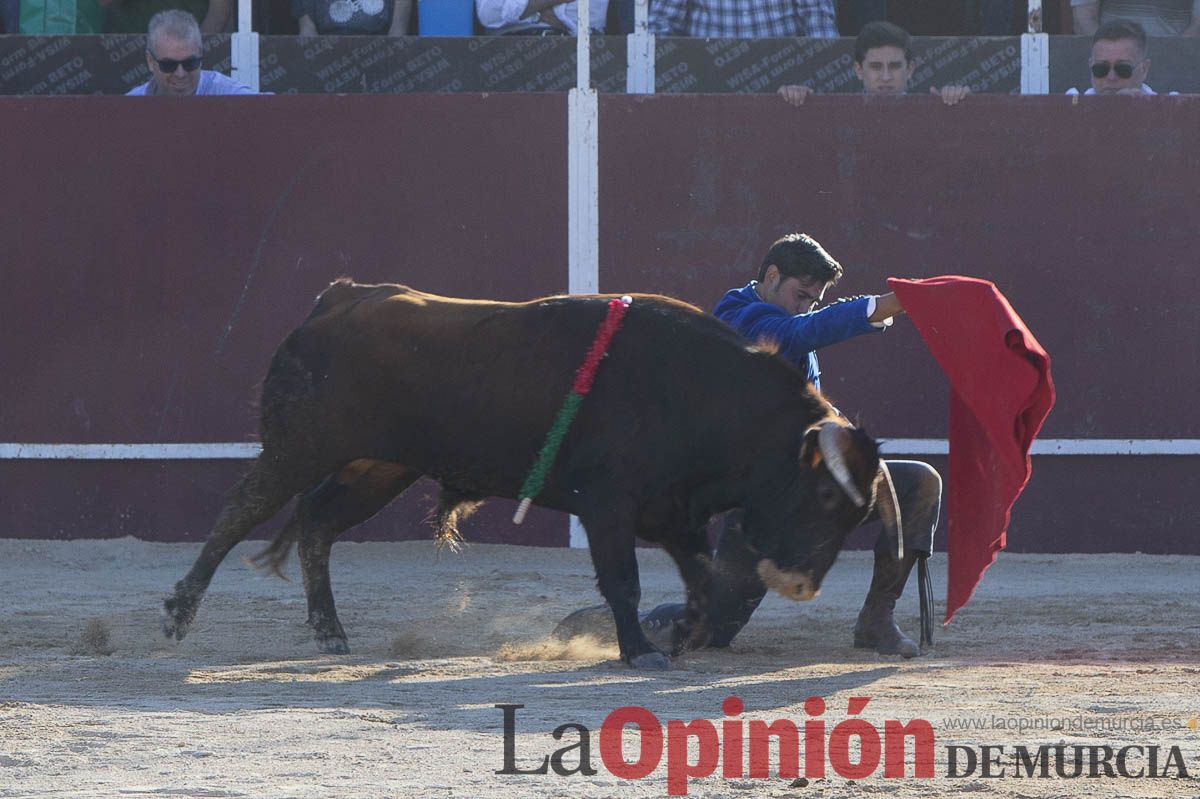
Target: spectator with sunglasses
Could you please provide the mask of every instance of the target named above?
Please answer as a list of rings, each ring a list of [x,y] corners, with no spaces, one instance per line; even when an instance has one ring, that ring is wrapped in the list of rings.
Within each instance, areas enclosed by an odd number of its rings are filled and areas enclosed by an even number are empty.
[[[127,94],[139,96],[150,95],[179,96],[202,95],[230,95],[259,94],[252,89],[220,73],[202,69],[202,41],[200,29],[196,18],[186,11],[174,9],[156,13],[149,22],[146,55],[151,74],[149,81],[130,90]]]
[[[1157,93],[1145,83],[1150,65],[1146,32],[1138,23],[1122,20],[1115,20],[1101,25],[1094,34],[1089,64],[1092,77],[1092,86],[1085,91],[1084,95],[1099,95],[1152,96]],[[1079,95],[1078,89],[1072,88],[1066,94]]]

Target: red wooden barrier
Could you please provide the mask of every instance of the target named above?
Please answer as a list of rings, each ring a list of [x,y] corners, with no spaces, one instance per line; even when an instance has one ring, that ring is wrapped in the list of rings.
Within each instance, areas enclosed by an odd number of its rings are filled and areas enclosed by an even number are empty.
[[[563,95],[195,98],[187,102],[140,102],[117,98],[0,98],[0,165],[10,209],[0,220],[4,289],[0,296],[0,442],[243,442],[255,431],[254,399],[270,353],[328,281],[342,273],[464,296],[518,298],[563,291],[566,285],[566,104]],[[887,275],[971,274],[996,281],[1052,354],[1060,400],[1043,433],[1050,438],[1200,438],[1194,398],[1200,390],[1192,308],[1200,167],[1193,145],[1200,103],[1188,97],[1150,100],[978,97],[949,109],[926,97],[879,103],[856,97],[817,97],[798,110],[770,96],[601,97],[601,288],[606,291],[664,291],[710,308],[723,290],[748,280],[773,237],[798,228],[815,234],[848,269],[839,293],[880,291]],[[203,538],[239,465],[231,463],[0,462],[0,534],[34,537],[132,535],[169,540]],[[1194,457],[1038,458],[1032,484],[1013,514],[1013,550],[1199,552],[1189,500],[1200,488]],[[843,344],[823,354],[825,387],[839,406],[883,438],[944,437],[945,390],[941,376],[911,329],[902,322],[882,337]],[[473,540],[563,543],[566,534],[554,513],[515,529],[503,504],[466,530]],[[368,537],[421,537],[425,504],[414,498],[397,503],[358,533]]]

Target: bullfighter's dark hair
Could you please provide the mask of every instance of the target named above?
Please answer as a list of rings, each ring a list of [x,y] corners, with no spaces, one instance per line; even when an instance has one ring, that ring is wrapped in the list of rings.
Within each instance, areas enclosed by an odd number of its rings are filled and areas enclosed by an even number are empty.
[[[902,28],[892,23],[885,21],[873,21],[865,25],[861,30],[855,41],[855,62],[861,65],[868,51],[875,48],[893,46],[903,50],[906,61],[912,62],[913,58],[910,34]]]
[[[1129,20],[1116,19],[1106,22],[1097,29],[1092,40],[1093,46],[1100,41],[1119,41],[1128,39],[1134,41],[1142,59],[1146,58],[1148,54],[1148,42],[1147,35],[1143,27],[1139,23]]]
[[[783,277],[799,277],[813,279],[823,284],[834,284],[841,278],[843,271],[841,265],[829,255],[818,242],[808,235],[800,233],[792,233],[775,241],[767,252],[759,271],[758,280],[763,281],[770,266],[775,265]]]

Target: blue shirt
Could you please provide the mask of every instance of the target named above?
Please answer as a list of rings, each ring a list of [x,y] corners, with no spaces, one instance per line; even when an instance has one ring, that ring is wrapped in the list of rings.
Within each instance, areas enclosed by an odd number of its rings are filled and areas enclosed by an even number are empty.
[[[882,330],[867,320],[874,306],[875,297],[862,297],[838,301],[823,308],[806,314],[790,315],[782,308],[761,299],[756,290],[756,280],[746,286],[727,292],[714,308],[713,314],[728,324],[750,342],[769,341],[778,346],[780,354],[807,372],[808,380],[820,390],[820,369],[815,350],[864,334]]]
[[[201,70],[201,74],[195,95],[255,95],[259,93],[241,83],[218,72],[207,70]],[[127,96],[141,96],[149,94],[153,78],[151,80],[127,92]]]

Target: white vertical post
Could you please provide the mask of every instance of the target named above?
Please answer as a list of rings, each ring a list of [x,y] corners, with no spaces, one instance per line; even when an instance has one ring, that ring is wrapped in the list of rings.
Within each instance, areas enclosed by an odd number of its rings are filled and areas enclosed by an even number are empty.
[[[648,27],[648,0],[635,0],[634,7],[635,16],[633,33],[627,35],[627,93],[655,93],[655,38],[650,35]]]
[[[260,90],[259,55],[259,37],[252,29],[252,0],[238,0],[238,28],[231,38],[231,68],[232,77],[256,91]]]
[[[1049,93],[1049,36],[1044,33],[1026,33],[1021,36],[1021,95],[1044,95]]]
[[[577,89],[590,89],[590,15],[589,0],[577,0]]]
[[[594,293],[598,292],[598,135],[598,94],[592,88],[575,88],[568,93],[568,190],[569,262],[568,289],[570,293]]]
[[[588,0],[578,0],[577,33],[577,86],[568,94],[568,291],[573,294],[598,292],[598,94],[590,85],[590,29]],[[582,548],[587,546],[586,532],[577,517],[572,516],[570,522],[569,547]]]
[[[1044,29],[1043,6],[1042,0],[1028,0],[1027,33],[1033,34],[1042,33]]]

